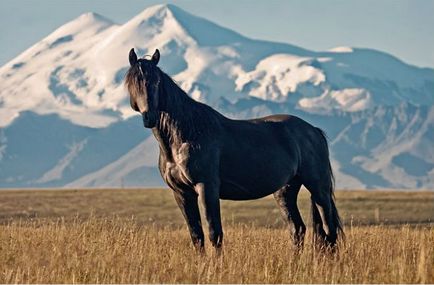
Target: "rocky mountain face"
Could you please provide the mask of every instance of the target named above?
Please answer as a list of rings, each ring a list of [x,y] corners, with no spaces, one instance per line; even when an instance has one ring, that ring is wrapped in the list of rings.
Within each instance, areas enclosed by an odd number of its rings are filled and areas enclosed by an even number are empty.
[[[119,25],[102,16],[92,13],[85,14],[62,26],[11,61],[0,68],[0,187],[110,187],[163,185],[157,167],[158,146],[148,130],[144,130],[140,120],[130,108],[128,95],[123,85],[123,79],[128,66],[128,52],[133,46],[139,55],[152,54],[157,47],[161,53],[160,67],[174,79],[194,99],[209,104],[231,118],[249,118],[276,113],[289,113],[294,114],[324,129],[328,135],[338,188],[434,188],[434,70],[409,65],[390,55],[376,50],[341,47],[322,52],[310,51],[293,45],[249,39],[235,32],[188,13],[173,5],[159,5],[148,8],[126,23]]]

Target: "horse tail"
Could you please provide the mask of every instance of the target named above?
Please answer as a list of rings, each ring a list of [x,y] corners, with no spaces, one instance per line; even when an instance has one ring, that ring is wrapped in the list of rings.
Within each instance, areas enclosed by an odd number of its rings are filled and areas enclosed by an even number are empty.
[[[338,213],[338,211],[335,204],[335,197],[332,188],[331,193],[331,208],[333,221],[336,228],[338,237],[340,236],[345,239],[345,235],[343,229],[342,221]]]
[[[335,179],[332,168],[329,155],[329,148],[328,144],[327,137],[324,131],[319,128],[317,128],[319,131],[325,143],[326,151],[327,149],[328,169],[328,174],[330,179],[330,183],[329,192],[331,204],[332,219],[335,226],[337,230],[337,236],[341,236],[343,238],[345,237],[343,229],[343,225],[337,209],[335,203]]]

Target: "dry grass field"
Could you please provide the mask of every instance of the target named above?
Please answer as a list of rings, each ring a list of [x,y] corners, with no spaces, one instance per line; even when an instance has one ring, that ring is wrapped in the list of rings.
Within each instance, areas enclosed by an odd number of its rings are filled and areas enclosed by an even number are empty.
[[[170,192],[166,190],[138,190],[6,190],[0,191],[0,283],[434,283],[434,192],[336,191],[337,203],[345,224],[346,238],[334,255],[313,250],[309,227],[304,251],[298,252],[291,246],[286,225],[282,221],[273,199],[269,197],[260,200],[244,202],[223,201],[222,211],[225,234],[223,254],[217,256],[207,242],[206,254],[200,255],[193,251],[184,222]],[[305,220],[309,226],[309,198],[305,190],[301,192],[300,205]]]

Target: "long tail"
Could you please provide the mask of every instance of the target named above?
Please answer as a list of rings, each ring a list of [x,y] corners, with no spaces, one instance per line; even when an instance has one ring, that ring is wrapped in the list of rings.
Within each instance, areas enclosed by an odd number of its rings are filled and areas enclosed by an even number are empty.
[[[342,222],[335,204],[335,198],[333,192],[332,193],[332,197],[331,201],[332,211],[333,221],[336,227],[338,237],[340,236],[343,238],[345,238],[345,234],[344,234]]]
[[[329,190],[330,196],[332,216],[332,221],[336,228],[337,232],[337,238],[342,237],[344,240],[345,236],[343,229],[343,225],[337,209],[335,203],[334,187],[334,183],[333,181]],[[319,235],[325,238],[326,236],[322,226],[323,225],[319,211],[315,203],[316,202],[312,200],[311,206],[312,216],[313,223],[314,227],[313,229],[315,234]],[[331,169],[330,167],[330,171],[332,182],[333,180],[333,172],[332,174]]]
[[[328,144],[327,137],[323,130],[317,128],[322,136],[325,142],[326,150],[327,148],[328,160],[328,170],[330,178],[330,186],[329,191],[331,203],[331,208],[332,212],[333,222],[337,230],[337,237],[341,236],[343,238],[345,237],[343,229],[343,226],[342,221],[338,213],[338,211],[335,204],[335,197],[334,193],[335,187],[335,179],[330,161],[329,154],[328,152],[329,148]]]

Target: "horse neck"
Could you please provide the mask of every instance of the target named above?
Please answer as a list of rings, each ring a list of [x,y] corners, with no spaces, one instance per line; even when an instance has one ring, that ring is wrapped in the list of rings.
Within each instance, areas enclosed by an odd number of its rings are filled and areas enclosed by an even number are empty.
[[[171,151],[173,147],[178,148],[185,142],[194,143],[198,135],[204,132],[200,131],[204,126],[203,122],[199,122],[205,118],[213,114],[206,114],[203,105],[193,100],[165,74],[161,71],[162,75],[159,91],[160,105],[159,120],[157,125],[153,130],[154,135],[160,143],[160,148],[168,158],[172,157]]]

